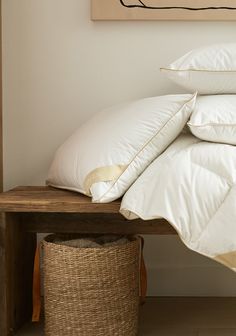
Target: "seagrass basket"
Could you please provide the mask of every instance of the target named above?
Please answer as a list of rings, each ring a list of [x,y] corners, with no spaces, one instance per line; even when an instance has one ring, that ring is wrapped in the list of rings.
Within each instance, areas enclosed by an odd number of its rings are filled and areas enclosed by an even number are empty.
[[[139,294],[140,248],[140,239],[136,237],[129,238],[128,242],[124,244],[110,247],[94,248],[78,248],[60,245],[53,243],[55,236],[51,235],[46,237],[43,243],[44,257],[44,279],[45,311],[45,336],[136,336],[138,332]]]

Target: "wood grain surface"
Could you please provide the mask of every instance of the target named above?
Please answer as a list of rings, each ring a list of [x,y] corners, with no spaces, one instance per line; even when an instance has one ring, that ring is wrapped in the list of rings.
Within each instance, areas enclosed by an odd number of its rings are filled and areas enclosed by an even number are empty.
[[[6,214],[2,214],[1,218],[0,231],[1,235],[0,242],[0,264],[1,268],[0,277],[0,302],[1,306],[0,321],[0,336],[7,336],[14,335],[19,328],[30,319],[32,312],[32,281],[34,254],[36,246],[36,234],[27,232],[25,232],[19,222],[19,216],[15,213],[10,213]]]
[[[61,190],[49,187],[31,186],[33,187],[18,187],[6,192],[0,194],[0,211],[3,212],[64,212],[95,213],[118,213],[120,205],[120,200],[109,203],[96,204],[91,202],[91,198],[75,192]]]

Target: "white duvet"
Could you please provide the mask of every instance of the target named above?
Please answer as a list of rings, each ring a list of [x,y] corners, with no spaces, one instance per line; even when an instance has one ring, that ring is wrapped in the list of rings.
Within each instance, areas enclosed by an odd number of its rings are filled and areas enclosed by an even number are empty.
[[[134,219],[139,217],[145,220],[157,218],[164,218],[175,228],[183,242],[191,249],[216,260],[236,271],[236,146],[201,141],[190,134],[183,134],[173,142],[171,146],[149,166],[124,195],[120,211],[127,219]]]

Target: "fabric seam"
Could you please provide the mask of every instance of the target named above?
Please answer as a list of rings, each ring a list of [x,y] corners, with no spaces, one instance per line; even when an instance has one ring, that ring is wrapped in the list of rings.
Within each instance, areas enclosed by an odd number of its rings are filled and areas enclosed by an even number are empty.
[[[231,127],[229,126],[235,127],[236,125],[236,124],[232,123],[233,124],[229,124],[221,123],[223,124],[215,123],[199,124],[193,124],[189,122],[188,125],[192,127],[203,127],[212,126],[216,126],[221,127],[219,126],[224,126]]]
[[[221,72],[228,73],[235,72],[236,74],[236,70],[219,70],[203,69],[178,69],[164,68],[160,68],[161,72],[162,70],[177,72],[206,72],[213,73],[211,72],[219,73],[223,73]]]
[[[222,202],[215,212],[211,217],[209,221],[207,223],[204,228],[201,232],[200,234],[194,241],[190,240],[190,244],[192,243],[194,244],[197,240],[201,239],[201,238],[205,232],[207,228],[211,222],[215,217],[216,215],[223,205],[228,197],[228,196],[232,189],[234,185],[232,185],[229,189],[227,193]]]

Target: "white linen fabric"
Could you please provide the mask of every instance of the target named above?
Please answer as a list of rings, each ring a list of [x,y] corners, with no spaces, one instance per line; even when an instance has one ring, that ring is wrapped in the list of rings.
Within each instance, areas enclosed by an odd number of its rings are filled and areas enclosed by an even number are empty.
[[[229,144],[236,145],[236,95],[216,95],[212,96],[199,96],[197,99],[196,105],[189,121],[188,124],[192,133],[197,137],[203,140],[221,143],[225,143]]]
[[[193,92],[198,91],[199,94],[213,94],[236,93],[236,43],[230,43],[226,44],[218,44],[200,48],[191,51],[174,62],[165,68],[160,69],[174,82],[188,90]]]
[[[57,151],[48,175],[47,184],[56,187],[77,191],[92,196],[93,202],[109,202],[120,197],[152,161],[156,157],[164,151],[167,147],[179,134],[187,122],[195,104],[196,94],[181,94],[148,98],[113,107],[98,114],[77,130]]]
[[[134,219],[139,217],[145,220],[157,218],[165,218],[175,228],[183,242],[191,249],[216,260],[236,271],[236,163],[236,146],[204,142],[191,135],[183,134],[174,141],[171,146],[149,166],[124,195],[120,211],[127,219]]]

